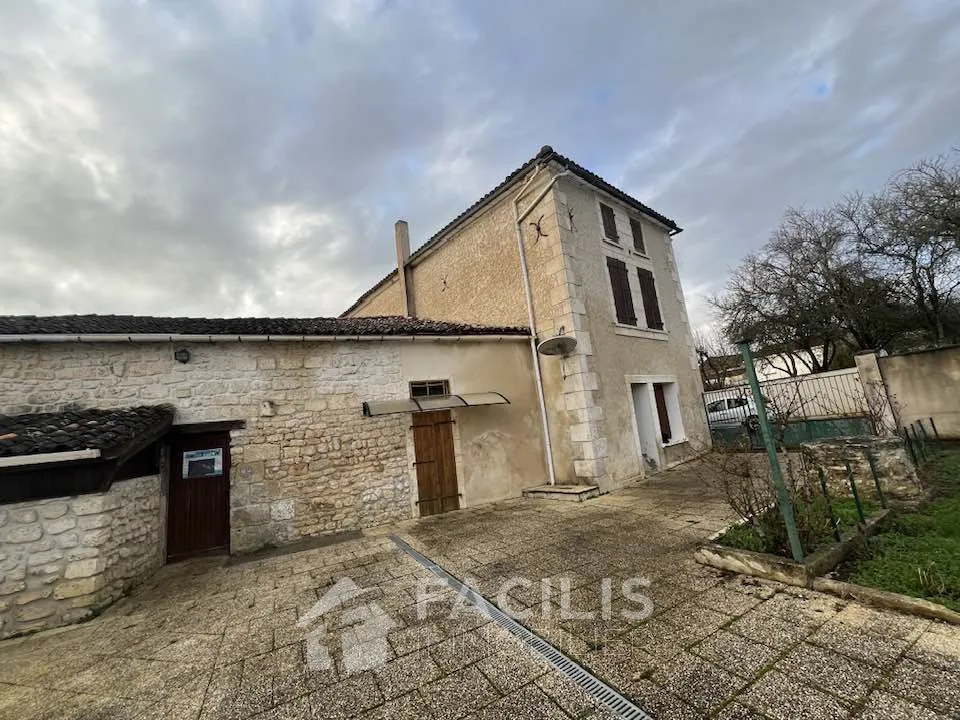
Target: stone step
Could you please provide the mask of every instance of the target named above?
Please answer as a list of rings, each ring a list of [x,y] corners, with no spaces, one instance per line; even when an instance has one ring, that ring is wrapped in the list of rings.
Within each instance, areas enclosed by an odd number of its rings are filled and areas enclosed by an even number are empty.
[[[595,485],[544,485],[523,489],[522,493],[524,497],[577,502],[582,502],[600,495],[600,488]]]

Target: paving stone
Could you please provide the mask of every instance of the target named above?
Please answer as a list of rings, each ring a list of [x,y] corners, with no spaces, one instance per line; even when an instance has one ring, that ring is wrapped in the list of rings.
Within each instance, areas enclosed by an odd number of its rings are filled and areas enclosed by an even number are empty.
[[[696,708],[672,694],[650,680],[645,679],[633,683],[626,695],[637,705],[654,718],[667,718],[679,720],[698,720],[705,717],[705,712]]]
[[[754,596],[720,584],[704,592],[693,596],[693,602],[706,607],[716,612],[731,616],[739,616],[750,610],[759,604],[761,600]]]
[[[828,694],[792,680],[788,675],[775,671],[767,673],[737,698],[737,702],[753,709],[775,720],[791,720],[800,717],[810,720],[839,720],[847,717],[848,711],[840,702]]]
[[[368,672],[350,678],[313,693],[309,695],[312,717],[336,720],[355,717],[367,710],[383,704],[384,698],[377,687],[373,674]]]
[[[389,701],[382,705],[369,711],[362,716],[363,720],[417,720],[421,718],[431,718],[435,717],[423,698],[418,692],[414,691]]]
[[[960,683],[955,673],[932,668],[910,660],[903,660],[895,666],[884,686],[887,691],[898,696],[910,699],[944,714],[955,715],[960,707]]]
[[[912,659],[941,669],[960,673],[960,627],[946,624],[933,623],[928,628],[907,651],[906,655]]]
[[[732,702],[727,705],[715,716],[715,720],[765,720],[764,716],[736,702]]]
[[[883,668],[888,667],[897,661],[910,645],[910,641],[891,637],[881,636],[860,628],[837,622],[829,622],[810,636],[808,642],[824,647],[856,660]]]
[[[398,658],[373,671],[381,691],[386,698],[391,699],[408,693],[412,690],[417,689],[439,677],[443,674],[427,650],[421,650]]]
[[[874,691],[869,697],[863,708],[861,713],[856,716],[858,720],[939,720],[943,717],[929,709],[907,701],[901,698],[882,691]]]
[[[436,644],[444,640],[445,635],[435,623],[428,623],[413,626],[394,631],[388,635],[388,640],[398,657]]]
[[[820,688],[849,701],[857,701],[865,697],[882,676],[881,672],[878,668],[851,660],[834,652],[809,644],[800,644],[776,664],[776,668],[802,682]]]
[[[494,687],[475,666],[469,666],[461,671],[446,676],[424,686],[420,691],[434,715],[441,720],[452,720],[476,711],[498,699],[500,695]]]
[[[473,631],[455,636],[429,647],[430,655],[444,674],[452,672],[486,657],[494,652],[494,648],[487,642],[479,631]]]
[[[524,685],[528,684],[545,673],[555,671],[548,663],[534,655],[531,651],[523,647],[518,648],[488,656],[478,662],[476,666],[494,685],[502,693],[509,693]]]
[[[766,615],[751,611],[729,624],[726,629],[749,639],[769,646],[775,649],[784,650],[807,638],[812,634],[813,630],[799,623],[793,623],[774,615]]]
[[[778,650],[725,630],[720,630],[691,648],[691,652],[745,679],[753,679],[765,667],[773,663],[780,654]]]
[[[702,711],[710,711],[719,707],[732,698],[738,690],[746,685],[746,681],[716,666],[688,653],[682,653],[653,674],[651,680],[682,700],[696,707]]]
[[[534,718],[545,720],[567,720],[569,716],[534,684],[525,686],[494,702],[476,713],[477,720],[501,720],[505,717]]]

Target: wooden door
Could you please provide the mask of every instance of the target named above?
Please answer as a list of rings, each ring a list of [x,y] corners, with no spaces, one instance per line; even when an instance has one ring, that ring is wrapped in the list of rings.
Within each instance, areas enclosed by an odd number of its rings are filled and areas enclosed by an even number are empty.
[[[412,426],[414,437],[420,516],[426,516],[459,509],[459,497],[452,428],[453,421],[449,410],[416,413],[412,415]]]
[[[229,433],[220,433],[175,435],[171,441],[168,503],[167,552],[168,560],[221,551],[229,552],[229,482],[230,459]]]

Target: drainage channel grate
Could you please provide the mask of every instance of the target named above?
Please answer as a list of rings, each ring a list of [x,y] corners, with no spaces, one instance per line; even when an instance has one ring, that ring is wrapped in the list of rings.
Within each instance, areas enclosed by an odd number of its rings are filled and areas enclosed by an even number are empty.
[[[519,623],[471,587],[464,584],[440,566],[416,550],[396,535],[390,535],[391,540],[403,551],[466,598],[493,621],[519,639],[529,648],[546,660],[561,673],[573,681],[588,694],[598,700],[624,720],[652,720],[651,716],[552,645]]]

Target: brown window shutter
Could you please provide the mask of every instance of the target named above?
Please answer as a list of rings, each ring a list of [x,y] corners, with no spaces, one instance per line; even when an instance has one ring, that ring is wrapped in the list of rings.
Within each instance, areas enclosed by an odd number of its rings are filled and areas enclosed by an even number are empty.
[[[629,285],[628,271],[625,263],[612,257],[607,257],[607,263],[618,322],[629,325],[637,325],[637,320]]]
[[[619,237],[617,231],[614,211],[611,207],[601,203],[600,205],[604,234],[606,238],[615,242],[619,242]]]
[[[662,439],[664,443],[669,442],[672,436],[667,408],[666,404],[663,384],[655,383],[653,386]]]
[[[630,224],[633,241],[634,249],[642,254],[646,254],[641,222],[634,218],[630,218]]]
[[[637,270],[645,316],[647,327],[651,329],[662,330],[664,327],[656,293],[654,276],[650,271],[643,268],[638,268]]]

